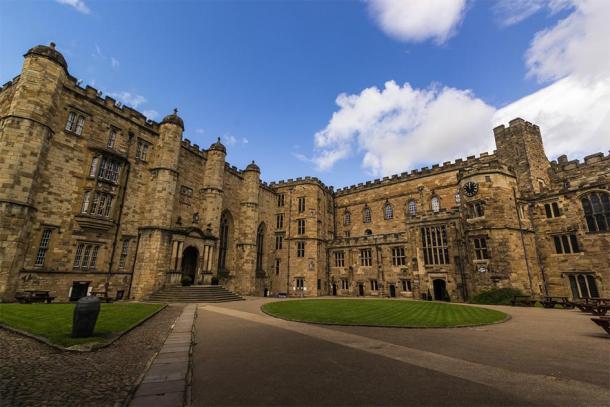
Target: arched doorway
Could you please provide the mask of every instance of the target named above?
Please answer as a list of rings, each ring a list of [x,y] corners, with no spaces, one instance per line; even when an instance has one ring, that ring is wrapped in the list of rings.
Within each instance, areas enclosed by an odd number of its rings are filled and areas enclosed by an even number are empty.
[[[337,285],[338,284],[334,283],[332,285],[332,295],[335,296],[337,295]]]
[[[193,246],[189,246],[183,251],[182,260],[182,272],[183,276],[187,276],[191,277],[191,282],[195,284],[196,280],[197,266],[199,254],[198,250]]]
[[[396,297],[396,289],[395,285],[392,284],[389,286],[390,296],[391,297],[393,298]]]
[[[439,301],[448,301],[449,298],[447,297],[446,292],[446,281],[442,279],[435,279],[434,281],[433,279],[433,284],[434,300]]]
[[[358,284],[359,296],[365,296],[364,285],[365,284],[360,283]]]

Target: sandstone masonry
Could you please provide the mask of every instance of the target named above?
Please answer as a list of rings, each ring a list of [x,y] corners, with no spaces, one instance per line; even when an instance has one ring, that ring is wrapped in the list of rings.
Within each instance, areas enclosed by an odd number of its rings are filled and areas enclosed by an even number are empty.
[[[65,59],[52,45],[32,47],[26,54],[21,74],[0,88],[0,301],[13,301],[16,291],[30,289],[48,290],[59,300],[77,299],[88,292],[102,292],[117,299],[144,299],[165,286],[179,284],[186,275],[197,284],[219,283],[244,295],[322,295],[427,298],[463,301],[491,287],[514,287],[535,295],[610,296],[610,155],[592,154],[579,163],[564,156],[550,163],[545,154],[538,126],[518,118],[493,130],[498,151],[334,190],[312,176],[267,184],[260,181],[260,168],[253,162],[242,171],[226,163],[226,148],[218,141],[205,150],[183,138],[185,124],[176,111],[157,123],[89,86],[83,89],[69,73]]]

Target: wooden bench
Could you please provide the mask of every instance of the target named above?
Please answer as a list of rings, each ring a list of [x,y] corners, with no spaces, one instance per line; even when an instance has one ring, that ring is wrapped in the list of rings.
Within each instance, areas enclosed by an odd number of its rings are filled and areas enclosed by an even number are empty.
[[[610,337],[610,316],[600,316],[602,317],[595,318],[591,318],[591,320],[599,326],[606,331],[606,332]]]
[[[567,297],[557,297],[547,296],[543,298],[545,299],[540,300],[541,305],[542,304],[544,308],[553,308],[557,305],[561,306],[565,309],[572,309],[576,306],[575,305],[569,301]]]
[[[583,298],[581,303],[573,303],[577,308],[583,312],[587,313],[591,313],[597,316],[603,316],[607,313],[610,308],[610,299],[604,298]]]
[[[535,299],[530,296],[523,296],[515,295],[511,301],[512,306],[521,305],[530,306],[530,307],[535,305],[536,301],[536,299]]]
[[[92,295],[97,297],[103,302],[110,303],[114,301],[114,298],[106,295],[108,294],[104,291],[95,291],[97,292],[92,291],[91,294]]]
[[[54,299],[55,297],[49,295],[49,291],[33,290],[23,290],[25,291],[16,293],[15,298],[17,301],[23,304],[29,303],[33,303],[38,302],[43,303],[45,302],[50,304]]]

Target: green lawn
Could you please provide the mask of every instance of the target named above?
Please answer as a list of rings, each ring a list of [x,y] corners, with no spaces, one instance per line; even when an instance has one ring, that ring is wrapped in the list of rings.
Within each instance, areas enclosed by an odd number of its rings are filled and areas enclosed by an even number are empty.
[[[124,303],[117,303],[113,304],[101,304],[101,308],[96,325],[93,337],[75,339],[71,338],[72,321],[75,304],[0,304],[0,322],[14,328],[47,338],[51,342],[65,347],[90,342],[104,342],[123,332],[161,308],[164,305],[158,304]]]
[[[502,321],[507,318],[507,314],[494,310],[478,307],[435,302],[395,300],[382,300],[340,299],[334,300],[322,299],[312,300],[293,300],[268,303],[262,306],[263,311],[274,316],[295,321],[318,323],[332,323],[348,325],[363,325],[405,327],[447,327],[486,324]]]

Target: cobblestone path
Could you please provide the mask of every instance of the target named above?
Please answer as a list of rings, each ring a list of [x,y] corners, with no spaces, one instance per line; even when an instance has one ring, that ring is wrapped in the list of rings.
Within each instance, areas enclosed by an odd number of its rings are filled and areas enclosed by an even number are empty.
[[[180,315],[183,306],[170,306],[110,346],[93,352],[80,353],[58,351],[39,342],[4,330],[0,330],[0,405],[5,406],[118,406],[124,401],[154,352],[160,349],[173,321]]]

